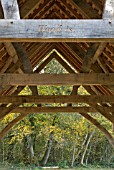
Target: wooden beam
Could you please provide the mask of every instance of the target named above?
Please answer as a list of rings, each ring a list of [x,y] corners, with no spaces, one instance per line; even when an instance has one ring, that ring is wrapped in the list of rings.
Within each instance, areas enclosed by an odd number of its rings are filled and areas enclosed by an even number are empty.
[[[11,58],[10,56],[7,60],[7,61],[4,66],[0,71],[0,73],[4,73],[8,68],[9,67],[13,60],[12,56]],[[1,87],[1,89],[2,89],[2,88]]]
[[[1,108],[0,112],[0,119],[7,115],[7,114],[11,113],[13,109],[17,108],[18,106],[22,104],[23,103],[17,103],[19,104],[15,104],[8,106],[10,107],[6,107],[6,108],[2,110]]]
[[[0,103],[5,104],[12,103],[16,104],[21,103],[33,103],[37,104],[42,103],[63,103],[61,104],[66,103],[93,103],[97,104],[95,103],[114,103],[114,96],[100,95],[101,96],[97,95],[65,95],[61,96],[57,95],[57,96],[48,95],[44,96],[46,95],[32,96],[34,95],[30,96],[24,95],[26,96],[22,96],[18,95],[20,96],[0,96]]]
[[[94,118],[90,115],[86,113],[79,113],[84,117],[90,122],[94,125],[102,132],[103,132],[103,133],[109,141],[112,146],[114,147],[114,139],[111,133],[110,133],[103,127],[104,126],[100,124],[97,120],[97,119]]]
[[[113,138],[109,132],[95,119],[88,114],[86,113],[81,113],[82,117],[83,116],[92,123],[103,132],[108,139],[110,143],[114,145],[113,142]],[[5,135],[15,124],[21,120],[26,116],[28,115],[26,114],[22,114],[20,115],[9,123],[0,133],[0,140],[4,137],[2,136],[6,136]]]
[[[103,18],[104,19],[110,19],[110,20],[114,19],[114,0],[106,0],[104,9]]]
[[[92,44],[89,48],[83,60],[82,67],[81,68],[81,72],[87,73],[90,72],[90,71],[92,64],[93,59],[97,49],[98,49],[99,43],[94,43],[96,44]]]
[[[89,72],[89,70],[92,64],[92,55],[93,57],[95,53],[97,48],[98,48],[98,42],[97,44],[93,44],[88,50],[88,51],[85,56],[84,59],[81,70],[81,72],[85,72],[83,73],[87,72],[85,73]],[[92,102],[90,101],[89,105],[91,105],[93,107],[99,112],[106,118],[112,122],[114,122],[114,118],[112,121],[112,116],[110,116],[110,112],[109,114],[105,109],[104,111],[103,107],[101,107],[94,102]],[[88,90],[86,86],[85,89],[87,89],[87,92]],[[93,86],[92,87],[93,89]]]
[[[15,108],[16,109],[10,111],[10,113],[22,113],[26,114],[33,113],[60,113],[64,112],[69,113],[77,113],[81,112],[79,113],[83,112],[85,113],[89,112],[94,113],[98,113],[98,112],[95,108],[89,107],[19,107]],[[114,108],[108,107],[104,107],[104,111],[111,112],[112,112],[112,111]],[[0,111],[4,111],[8,108],[5,107],[0,107]],[[114,123],[113,119],[112,120]],[[110,116],[112,116],[111,114]]]
[[[16,59],[17,62],[18,58],[19,58],[22,63],[23,67],[24,73],[33,73],[32,65],[31,64],[26,52],[22,46],[21,44],[17,43],[13,43],[13,46],[12,43],[4,43],[7,50],[10,56],[14,57],[15,55]],[[2,2],[2,6],[4,14],[5,19],[15,19],[19,20],[20,18],[19,10],[17,0],[1,0]],[[37,95],[38,94],[37,87],[30,87],[31,90],[33,95]],[[4,114],[4,112],[0,115],[4,115],[8,114],[9,110],[9,107]],[[10,108],[11,109],[13,106],[10,107]],[[14,106],[15,108],[15,103]]]
[[[17,0],[1,0],[1,2],[4,14],[4,18],[9,19],[20,19],[20,17],[18,5]]]
[[[10,57],[10,59],[11,57],[15,64],[18,60],[18,57],[16,51],[13,46],[12,43],[4,42],[5,47]]]
[[[41,0],[32,0],[32,2],[31,4],[31,0],[26,0],[28,1],[25,1],[24,5],[22,5],[21,9],[20,7],[20,12],[21,18],[27,18],[29,14],[33,12],[35,10],[36,6],[38,6],[40,2],[41,4]]]
[[[31,63],[27,54],[22,45],[18,43],[12,43],[13,45],[13,47],[16,51],[17,55],[20,60],[22,64],[24,73],[33,73],[33,69]],[[38,95],[37,87],[30,87],[31,90],[33,95]]]
[[[74,7],[76,9],[78,9],[76,10],[81,12],[79,12],[84,18],[89,19],[87,18],[92,18],[92,19],[96,18],[100,19],[102,17],[98,14],[98,10],[95,10],[93,6],[89,4],[91,3],[89,3],[90,1],[83,0],[79,1],[81,0],[71,0],[75,2]],[[94,4],[93,0],[92,1],[91,0],[92,4]],[[98,1],[95,0],[97,4],[98,4]]]
[[[0,86],[10,86],[8,85],[14,86],[18,85],[23,86],[30,85],[28,86],[45,85],[55,85],[59,86],[64,85],[114,85],[114,74],[112,73],[108,74],[100,73],[89,73],[69,74],[8,74],[4,73],[6,74],[0,74]]]
[[[97,49],[93,58],[93,65],[99,57],[103,52],[105,47],[106,47],[107,43],[105,42],[101,43],[100,42],[98,49]]]
[[[9,130],[18,122],[24,118],[24,117],[28,115],[26,114],[22,114],[20,115],[10,122],[8,124],[0,133],[0,140],[4,137]]]
[[[87,13],[81,8],[80,8],[79,4],[78,4],[79,2],[80,4],[80,1],[78,0],[78,2],[77,4],[77,2],[77,0],[70,0],[70,3],[78,10],[81,15],[83,15],[83,17],[88,19],[89,18]],[[84,4],[84,6],[88,5],[88,4],[81,1],[81,2],[81,4]],[[68,0],[66,1],[69,2]]]
[[[104,42],[108,41],[106,42],[114,41],[114,20],[113,20],[109,22],[109,20],[0,20],[0,26],[1,24],[0,31],[0,41],[21,41],[19,42],[28,41],[33,41],[38,42],[36,41],[43,42],[41,41],[53,42],[57,42],[61,41],[66,42],[66,41],[71,42],[83,41],[83,42],[87,41]]]
[[[35,72],[38,73],[43,69],[44,69],[47,64],[54,58],[54,53],[52,53],[48,58],[43,61],[44,62],[40,64],[38,68],[37,68]]]
[[[90,100],[86,103],[92,105],[92,107],[93,107],[99,112],[106,118],[112,122],[114,122],[114,118],[113,120],[111,115],[110,117],[110,113],[107,112],[103,109],[104,108],[97,105],[96,106],[95,98],[94,101]],[[80,86],[73,86],[73,89],[71,95],[76,95],[77,93],[78,87]],[[62,66],[65,67],[67,71],[68,67],[67,69],[66,64],[69,68],[71,66],[67,65],[67,63]],[[72,106],[72,103],[68,103],[67,107],[68,106]],[[69,70],[70,73],[74,73],[73,69],[72,71]],[[87,91],[87,86],[85,88]],[[86,100],[87,99],[83,100],[86,101]]]
[[[97,60],[98,63],[100,67],[101,67],[104,72],[104,73],[109,74],[109,71],[106,65],[105,64],[107,63],[104,62],[102,57],[99,57]]]
[[[55,54],[54,57],[66,70],[67,71],[70,73],[74,73],[76,72],[72,69],[73,68],[69,66],[69,63],[64,61],[64,59],[63,59],[55,53],[53,54]],[[66,58],[65,57],[65,59],[66,59]]]

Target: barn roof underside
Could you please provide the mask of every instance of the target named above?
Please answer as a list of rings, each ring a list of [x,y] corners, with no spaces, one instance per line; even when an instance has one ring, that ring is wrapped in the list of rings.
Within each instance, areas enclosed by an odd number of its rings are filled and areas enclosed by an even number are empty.
[[[16,45],[11,43],[5,42],[0,42],[0,74],[7,73],[31,73],[39,64],[39,66],[34,73],[38,73],[54,58],[70,73],[98,73],[106,73],[104,74],[114,73],[114,42],[68,42],[28,42],[18,43],[21,48],[26,53],[25,58],[19,57],[15,50],[18,49]],[[102,19],[103,10],[105,2],[105,0],[31,0],[18,0],[20,15],[21,19]],[[97,95],[103,98],[101,95],[104,95],[104,99],[106,96],[113,97],[114,93],[114,85],[89,85],[84,87],[94,98],[96,94]],[[114,102],[108,102],[108,104],[106,99],[106,102],[100,103],[100,101],[95,103],[89,103],[91,109],[89,110],[95,109],[104,116],[110,121],[114,124],[114,120],[113,111],[108,113],[106,109],[113,109]],[[0,95],[2,98],[0,101],[7,96],[15,96],[19,94],[24,87],[16,85],[18,86],[0,86]],[[2,118],[12,111],[17,108],[19,109],[19,103],[14,103],[7,108],[7,104],[1,102],[1,108],[0,118]],[[10,124],[9,128],[4,130],[4,128],[0,134],[1,139],[9,129],[26,115],[26,114],[22,114],[12,122]],[[99,126],[95,121],[95,120],[88,117],[88,114],[82,113],[82,115],[91,121],[94,125]],[[4,19],[3,13],[2,6],[0,6],[0,19]],[[77,88],[80,86],[74,86],[72,94],[76,94]],[[37,91],[36,93],[32,86],[33,95],[36,95]],[[25,61],[28,56],[29,60]],[[95,98],[97,102],[99,100]],[[57,54],[61,54],[62,58],[61,56]],[[50,52],[52,52],[50,56]]]

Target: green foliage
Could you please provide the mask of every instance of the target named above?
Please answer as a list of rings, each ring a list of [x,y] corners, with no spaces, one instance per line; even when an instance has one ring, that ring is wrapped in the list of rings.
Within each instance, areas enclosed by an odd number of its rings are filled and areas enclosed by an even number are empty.
[[[11,162],[11,164],[7,162],[3,163],[5,164],[0,164],[0,170],[41,170],[42,169],[43,170],[43,168],[39,167],[33,165],[32,167],[32,165],[26,166],[23,164],[12,164]],[[112,168],[99,166],[98,164],[97,166],[93,165],[95,166],[89,165],[85,167],[84,166],[80,166],[72,169],[75,170],[114,170]],[[65,162],[60,162],[59,165],[60,169],[64,169],[62,170],[66,169],[71,170],[71,168],[69,169],[66,162],[64,161]],[[50,169],[52,170],[52,168]],[[45,170],[47,170],[46,168]]]
[[[65,168],[65,169],[69,167],[68,164],[69,163],[65,160],[63,161],[58,163],[58,166],[61,168]]]
[[[14,126],[4,138],[0,143],[0,161],[2,162],[7,161],[4,166],[1,165],[2,169],[5,168],[14,169],[18,168],[23,169],[38,169],[39,163],[42,159],[46,151],[48,142],[51,134],[52,134],[52,146],[47,165],[58,165],[62,168],[66,168],[70,166],[73,158],[73,153],[75,158],[74,165],[75,167],[80,164],[81,159],[83,154],[86,147],[87,142],[90,135],[95,128],[95,132],[89,144],[84,161],[85,164],[96,164],[96,169],[97,168],[101,168],[97,167],[98,163],[102,167],[108,165],[113,166],[113,156],[111,160],[111,155],[113,155],[113,151],[109,143],[102,133],[98,130],[81,116],[77,113],[71,114],[67,113],[63,113],[55,114],[57,113],[50,114],[46,113],[38,114],[31,114],[29,115]],[[39,94],[44,95],[70,95],[72,88],[71,86],[49,86],[51,87],[43,86],[38,86],[38,90]],[[50,74],[55,73],[59,74],[60,73],[68,73],[56,60],[53,60],[45,67],[44,72]],[[10,122],[20,114],[13,113],[6,116],[4,120],[0,124],[1,131]],[[91,115],[98,119],[100,123],[104,125],[111,132],[111,124],[103,117],[96,113],[95,115]],[[31,161],[30,154],[30,150],[29,152],[30,144],[29,137],[31,137],[33,141],[32,141],[34,153],[34,157]],[[90,95],[81,85],[78,91],[78,95]],[[23,91],[19,95],[31,95],[31,91],[29,87],[25,87]],[[61,104],[45,104],[45,106],[66,106],[65,104]],[[90,169],[94,170],[94,167],[80,167],[79,170]],[[32,104],[26,104],[26,106],[36,106],[34,103]],[[29,164],[29,167],[26,167],[25,164]]]

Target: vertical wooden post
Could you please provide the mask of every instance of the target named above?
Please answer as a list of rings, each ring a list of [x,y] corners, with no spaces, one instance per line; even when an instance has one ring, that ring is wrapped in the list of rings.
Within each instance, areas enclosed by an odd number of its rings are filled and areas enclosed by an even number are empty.
[[[114,19],[114,0],[106,0],[104,9],[103,18],[104,19]]]
[[[17,0],[1,0],[1,2],[4,14],[4,18],[7,19],[20,19],[19,9],[18,5]]]

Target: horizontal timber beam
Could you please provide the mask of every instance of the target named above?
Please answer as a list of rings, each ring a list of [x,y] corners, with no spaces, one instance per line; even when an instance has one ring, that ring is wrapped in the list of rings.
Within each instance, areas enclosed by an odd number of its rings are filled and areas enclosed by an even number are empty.
[[[69,113],[83,112],[81,113],[85,112],[83,113],[89,112],[93,112],[93,113],[97,112],[98,114],[98,112],[95,108],[89,107],[72,107],[68,106],[70,107],[19,107],[14,109],[9,112],[12,113],[27,113],[25,114],[29,113],[27,114],[32,113],[57,113],[55,112],[60,113],[64,112]],[[103,107],[104,111],[111,112],[114,110],[114,108],[112,107]],[[8,108],[4,107],[0,107],[0,112],[5,110],[6,109]]]
[[[31,74],[8,74],[4,73],[6,74],[0,74],[0,85],[1,87],[6,86],[15,86],[17,85],[22,86],[26,86],[26,85],[30,86],[43,85],[50,85],[48,86],[54,85],[58,86],[63,85],[83,85],[114,85],[114,73],[107,74],[101,73],[88,73],[70,74],[35,74],[37,73]]]
[[[62,42],[60,41],[67,42],[75,42],[79,41],[86,42],[84,41],[102,42],[106,42],[114,41],[114,20],[109,21],[108,19],[104,19],[99,20],[95,19],[81,20],[60,20],[50,20],[46,19],[40,20],[42,19],[37,20],[37,19],[28,20],[23,19],[19,20],[8,19],[10,20],[3,19],[1,20],[0,21],[0,40],[1,42],[5,41],[15,42],[13,41],[25,42],[23,41],[28,42],[28,41],[33,42]]]
[[[100,95],[102,96],[96,95],[65,95],[61,96],[57,95],[51,96],[53,95],[47,95],[31,96],[32,95],[28,96],[27,95],[23,96],[19,95],[20,96],[0,96],[0,103],[5,104],[12,103],[16,104],[21,103],[33,103],[37,104],[42,103],[114,103],[114,96]]]

